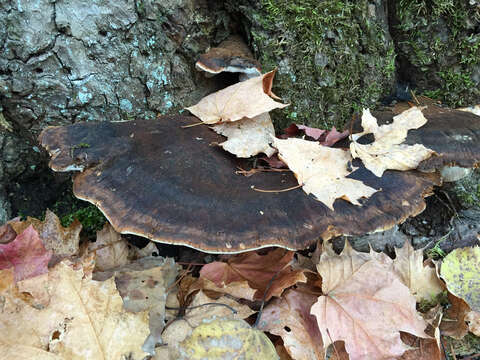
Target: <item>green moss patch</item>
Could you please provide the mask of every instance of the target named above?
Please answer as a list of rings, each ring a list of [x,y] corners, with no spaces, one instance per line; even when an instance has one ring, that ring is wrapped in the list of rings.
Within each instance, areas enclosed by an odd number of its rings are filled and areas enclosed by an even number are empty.
[[[285,127],[292,121],[320,127],[342,126],[350,120],[352,113],[365,106],[373,107],[380,98],[389,94],[393,86],[395,70],[395,54],[393,44],[388,35],[386,19],[382,10],[366,1],[310,0],[299,1],[283,0],[262,0],[255,5],[247,0],[230,3],[231,12],[240,11],[244,17],[245,27],[257,56],[266,71],[279,68],[274,91],[292,106],[273,114],[277,127]]]

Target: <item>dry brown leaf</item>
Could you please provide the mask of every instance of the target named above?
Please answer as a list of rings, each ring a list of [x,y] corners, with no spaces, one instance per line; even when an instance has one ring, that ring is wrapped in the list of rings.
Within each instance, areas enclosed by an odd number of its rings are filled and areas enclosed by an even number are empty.
[[[197,104],[186,109],[199,118],[206,124],[213,124],[221,122],[230,122],[239,120],[245,117],[251,119],[263,113],[265,113],[277,108],[283,108],[289,105],[277,102],[272,99],[271,87],[275,70],[266,74],[252,78],[242,82],[237,83],[207,96]]]
[[[155,347],[157,343],[162,343],[161,334],[165,324],[165,307],[167,296],[167,291],[173,284],[181,267],[171,258],[153,257],[146,257],[117,269],[115,272],[115,283],[123,301],[124,307],[127,311],[136,312],[148,311],[149,315],[149,325],[150,333],[142,348],[152,356],[155,352]]]
[[[252,288],[246,280],[240,281],[234,281],[228,284],[224,283],[218,285],[214,282],[208,279],[200,277],[195,283],[194,288],[203,290],[207,291],[211,291],[223,294],[227,294],[235,298],[249,300],[253,301],[256,297],[257,290]]]
[[[411,293],[415,296],[417,303],[424,299],[426,300],[430,300],[446,289],[445,286],[439,279],[434,267],[424,266],[423,255],[423,249],[414,250],[409,241],[406,241],[402,248],[395,249],[396,257],[393,262],[394,270],[405,285],[409,288]]]
[[[343,340],[351,360],[362,359],[389,359],[403,354],[409,348],[400,340],[400,330],[421,337],[429,338],[424,331],[427,324],[416,311],[415,305],[415,298],[411,295],[409,290],[392,270],[391,260],[386,255],[372,253],[367,254],[354,252],[348,245],[339,256],[329,251],[324,251],[317,267],[319,273],[322,277],[322,289],[325,296],[320,296],[317,303],[312,306],[311,313],[316,316],[323,342],[327,347],[332,341]]]
[[[406,170],[415,169],[421,161],[427,159],[436,153],[420,144],[410,145],[402,144],[405,140],[407,136],[408,130],[420,128],[427,122],[420,109],[416,107],[412,107],[393,118],[393,122],[389,124],[378,126],[377,120],[373,117],[368,109],[364,109],[362,117],[362,126],[364,131],[351,136],[352,141],[350,145],[350,150],[353,157],[361,159],[367,169],[368,169],[378,177],[382,177],[384,171],[388,169],[399,170]],[[375,136],[375,141],[370,144],[361,144],[356,141],[362,136],[371,133]]]
[[[276,298],[266,306],[262,314],[258,329],[260,329],[282,337],[284,345],[291,357],[296,360],[315,360],[324,358],[324,349],[322,345],[322,339],[315,316],[310,314],[310,307],[317,301],[318,297],[314,295],[290,289],[285,292],[281,298]]]
[[[271,283],[266,296],[267,301],[273,296],[280,296],[285,289],[299,282],[306,282],[306,278],[302,270],[293,270],[290,264],[295,253],[278,248],[264,255],[260,255],[255,252],[247,252],[230,257],[227,262],[221,262],[217,261],[204,265],[200,272],[200,279],[206,279],[212,282],[216,285],[217,289],[209,289],[225,293],[228,289],[228,285],[234,283],[245,288],[245,280],[251,288],[256,290],[254,299],[262,299],[267,286]],[[239,297],[246,298],[247,293]],[[236,296],[229,292],[230,295]],[[271,281],[274,276],[276,277]]]
[[[471,311],[465,316],[465,320],[468,324],[468,328],[470,332],[477,336],[480,336],[480,313],[475,311]]]
[[[95,253],[96,257],[96,262],[95,271],[107,271],[127,264],[131,262],[130,248],[127,242],[120,234],[116,232],[110,224],[106,223],[101,231],[97,231],[96,237],[96,241],[88,244],[88,251],[91,253]]]
[[[272,137],[275,133],[269,113],[263,113],[251,119],[245,118],[235,122],[228,122],[212,126],[212,129],[216,132],[227,137],[228,140],[219,144],[227,151],[241,158],[247,158],[262,153],[266,154],[270,158],[276,151],[269,145],[272,141]]]
[[[11,221],[10,224],[18,234],[22,232],[30,225],[32,225],[39,235],[46,249],[52,251],[54,256],[60,261],[63,258],[78,254],[79,250],[80,233],[82,226],[78,220],[74,220],[68,227],[63,227],[60,222],[59,218],[51,211],[47,209],[44,221],[35,218],[29,217],[24,221]]]
[[[414,335],[402,332],[401,334],[401,338],[404,343],[412,347],[412,349],[407,350],[398,360],[415,360],[419,359],[426,360],[443,360],[444,356],[441,345],[439,325],[442,319],[442,307],[439,305],[422,315],[429,324],[425,332],[432,337],[428,339],[415,337]]]
[[[275,137],[274,146],[279,150],[279,158],[287,164],[290,169],[294,172],[299,184],[303,186],[303,190],[308,194],[312,193],[315,197],[333,211],[333,204],[337,198],[341,198],[350,202],[356,205],[360,205],[359,198],[367,198],[379,190],[372,188],[357,180],[345,178],[355,170],[349,165],[352,159],[350,153],[341,149],[325,147],[314,141],[309,141],[301,139],[291,138],[283,140]]]
[[[448,292],[448,298],[450,305],[445,314],[440,325],[441,330],[443,335],[452,337],[456,339],[462,339],[468,332],[468,326],[465,319],[467,314],[471,311],[469,306],[464,300],[453,295]]]
[[[48,289],[51,296],[49,305],[44,308],[35,308],[17,296],[14,288],[2,293],[5,300],[0,315],[0,327],[2,335],[0,339],[0,354],[23,354],[28,353],[31,359],[116,359],[124,358],[141,359],[147,355],[141,349],[142,344],[148,334],[148,316],[146,312],[136,314],[127,312],[123,309],[122,300],[116,289],[113,279],[102,282],[94,281],[80,269],[75,270],[66,262],[60,262],[48,272]],[[45,286],[32,282],[31,286]]]

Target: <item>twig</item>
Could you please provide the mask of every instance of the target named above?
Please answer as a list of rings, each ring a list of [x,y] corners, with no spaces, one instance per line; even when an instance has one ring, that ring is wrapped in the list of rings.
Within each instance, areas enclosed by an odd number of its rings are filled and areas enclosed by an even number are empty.
[[[188,128],[193,127],[195,126],[205,124],[202,122],[197,122],[199,123],[188,124],[190,125],[184,125],[180,127],[182,128]]]
[[[454,348],[453,349],[453,345],[451,342],[450,345],[451,354],[454,360],[458,360],[457,359]]]
[[[297,189],[303,186],[300,184],[289,188],[277,190],[267,190],[255,188],[254,186],[251,187],[254,191],[266,193],[272,193],[285,192]]]

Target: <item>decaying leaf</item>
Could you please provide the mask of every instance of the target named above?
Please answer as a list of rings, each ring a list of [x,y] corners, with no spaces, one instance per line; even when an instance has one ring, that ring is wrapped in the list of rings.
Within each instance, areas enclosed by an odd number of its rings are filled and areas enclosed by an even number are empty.
[[[317,302],[311,307],[311,313],[316,316],[323,342],[327,347],[332,341],[341,340],[345,341],[345,346],[351,360],[362,359],[389,359],[403,354],[409,348],[400,340],[400,331],[404,331],[419,337],[428,337],[424,331],[428,324],[416,313],[415,300],[409,290],[392,270],[391,259],[384,254],[366,253],[358,253],[353,251],[349,245],[338,256],[331,251],[323,251],[317,269],[322,278],[322,290],[325,295],[319,297]]]
[[[275,133],[269,113],[263,113],[251,119],[246,118],[233,122],[226,122],[212,126],[212,129],[216,132],[227,137],[228,140],[219,144],[227,151],[241,158],[247,158],[258,154],[263,153],[270,157],[276,151],[270,145],[272,137]]]
[[[293,138],[283,140],[274,138],[274,146],[279,150],[279,158],[287,164],[290,169],[294,172],[299,184],[303,185],[303,190],[308,194],[312,193],[315,197],[333,211],[333,204],[337,198],[341,198],[350,202],[356,205],[361,205],[358,199],[367,198],[379,190],[372,188],[357,180],[346,178],[355,170],[350,164],[352,159],[350,153],[341,149],[336,149],[323,146],[316,142]]]
[[[185,310],[185,314],[179,317],[179,303],[177,297],[171,295],[175,295],[170,293],[167,299],[167,304],[170,308],[167,312],[167,317],[168,323],[162,335],[162,340],[166,346],[157,347],[155,359],[163,360],[166,359],[178,359],[178,344],[188,337],[196,327],[207,321],[211,321],[218,318],[225,319],[245,319],[254,313],[247,305],[240,304],[231,298],[224,296],[214,299],[209,298],[201,291],[196,293],[192,301]],[[232,313],[232,308],[236,311]]]
[[[228,358],[233,359],[251,358],[252,359],[279,359],[274,346],[268,338],[262,331],[252,328],[244,320],[227,320],[217,319],[210,322],[206,322],[195,328],[191,335],[179,344],[179,355],[178,359],[192,360],[199,359],[217,359],[219,360]]]
[[[456,339],[460,339],[464,337],[468,332],[468,326],[465,320],[467,314],[471,311],[469,306],[464,300],[453,295],[448,292],[448,298],[450,305],[446,311],[444,315],[443,320],[440,325],[441,330],[443,335],[452,337]]]
[[[10,242],[14,240],[15,239],[17,234],[13,228],[9,223],[3,224],[5,225],[0,226],[0,244],[5,244]]]
[[[78,220],[74,220],[68,227],[63,227],[60,222],[59,218],[51,211],[47,209],[44,221],[35,218],[29,217],[24,221],[12,221],[10,223],[17,233],[23,232],[29,225],[32,225],[39,235],[46,249],[52,251],[54,257],[59,261],[63,258],[77,254],[79,250],[80,233],[82,226]]]
[[[127,311],[138,313],[144,311],[148,311],[149,315],[149,322],[150,334],[143,347],[143,350],[153,355],[155,352],[155,344],[162,343],[161,336],[165,323],[165,307],[167,296],[167,290],[171,287],[177,276],[180,267],[175,262],[172,258],[152,257],[146,257],[124,266],[116,270],[115,275],[115,283],[123,301],[124,307]]]
[[[44,308],[35,308],[18,296],[14,287],[2,294],[5,300],[0,317],[0,327],[2,335],[0,339],[0,354],[18,354],[29,353],[31,359],[113,359],[117,360],[121,358],[142,359],[147,355],[141,349],[142,344],[148,334],[148,316],[146,312],[134,313],[126,312],[123,308],[122,302],[112,278],[103,282],[92,281],[91,276],[85,274],[80,266],[76,271],[70,263],[62,262],[51,268],[48,274],[48,289],[51,296],[48,306]],[[32,292],[35,292],[34,286],[45,286],[31,281]]]
[[[414,250],[409,241],[406,241],[402,248],[395,249],[396,257],[393,262],[394,269],[395,273],[399,276],[403,283],[409,288],[411,293],[415,296],[417,303],[424,299],[429,301],[444,290],[444,285],[438,278],[435,267],[425,266],[423,260],[423,249]]]
[[[96,263],[95,268],[96,271],[105,271],[128,264],[130,261],[130,248],[128,244],[122,236],[114,230],[112,226],[107,222],[101,230],[96,233],[96,241],[88,244],[88,251],[95,254]]]
[[[240,120],[245,117],[252,119],[261,114],[277,108],[283,108],[289,105],[274,101],[272,97],[276,98],[271,91],[272,83],[275,72],[275,70],[266,74],[252,78],[242,82],[237,83],[205,97],[197,104],[186,109],[199,118],[206,124],[213,124],[221,122],[230,122]]]
[[[350,145],[350,150],[353,157],[361,159],[367,169],[380,178],[386,169],[400,170],[406,170],[415,169],[420,162],[432,156],[435,152],[425,147],[421,144],[410,145],[402,144],[405,140],[409,129],[417,129],[424,125],[427,121],[418,107],[413,107],[392,118],[393,122],[389,124],[378,126],[377,120],[373,117],[368,109],[364,109],[362,117],[362,126],[364,131],[351,136],[352,141]],[[357,142],[362,136],[371,133],[375,136],[375,142],[368,144],[361,144]]]
[[[36,230],[30,225],[12,241],[6,244],[0,244],[0,270],[14,267],[15,281],[19,281],[43,274],[48,271],[47,266],[52,254],[51,252],[46,250]]]
[[[321,336],[315,316],[310,314],[310,308],[316,302],[318,297],[315,295],[290,289],[285,292],[281,298],[274,299],[264,310],[259,325],[259,329],[282,337],[285,348],[291,357],[296,360],[315,360],[324,358],[324,350]]]
[[[477,336],[480,336],[480,312],[472,311],[471,311],[466,315],[465,320],[468,324],[468,328],[470,332]]]
[[[480,247],[476,246],[474,247],[458,248],[449,253],[443,260],[441,266],[441,277],[445,280],[448,290],[454,295],[463,299],[470,307],[474,311],[480,311]]]
[[[227,293],[229,284],[240,284],[245,281],[251,288],[256,290],[254,298],[261,300],[267,287],[271,281],[270,287],[266,296],[267,301],[273,296],[280,296],[285,289],[299,282],[305,282],[306,278],[302,270],[293,270],[289,264],[293,258],[294,252],[278,248],[264,255],[260,255],[255,252],[249,252],[236,255],[229,258],[227,262],[221,262],[217,261],[203,266],[200,272],[200,278],[207,279],[215,284],[217,288],[209,289],[225,293]],[[276,275],[275,279],[271,282],[272,278]],[[241,298],[246,298],[244,294]]]

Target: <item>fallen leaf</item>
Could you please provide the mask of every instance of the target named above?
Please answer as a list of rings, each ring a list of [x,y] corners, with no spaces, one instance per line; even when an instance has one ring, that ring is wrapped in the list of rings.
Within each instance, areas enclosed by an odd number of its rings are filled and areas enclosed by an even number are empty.
[[[441,277],[445,280],[448,290],[454,295],[463,299],[470,307],[474,311],[480,311],[480,273],[478,270],[480,267],[480,247],[476,246],[474,247],[458,248],[449,253],[443,260],[441,264]]]
[[[227,151],[241,158],[247,158],[256,155],[260,153],[264,153],[268,156],[272,156],[275,151],[270,145],[272,136],[275,134],[274,128],[269,113],[264,113],[251,118],[246,118],[233,122],[227,122],[211,126],[215,132],[227,137],[228,140],[219,144],[222,147]]]
[[[74,270],[70,263],[62,262],[51,268],[48,274],[48,287],[51,297],[49,305],[42,309],[34,308],[10,291],[2,294],[5,300],[0,317],[0,327],[2,334],[0,341],[0,354],[29,354],[31,359],[118,359],[122,358],[143,359],[147,354],[141,350],[141,346],[148,333],[148,316],[146,312],[130,313],[123,309],[122,301],[116,289],[113,279],[102,282],[93,281],[90,276],[86,276],[82,269]],[[45,286],[32,282],[31,286]]]
[[[347,130],[340,132],[334,127],[332,127],[332,129],[326,132],[326,136],[325,136],[324,140],[320,141],[322,145],[331,147],[332,146],[339,141],[349,136],[349,131]]]
[[[1,226],[0,227],[0,244],[5,244],[10,242],[14,240],[17,234],[11,225],[7,223]]]
[[[214,283],[217,288],[213,290],[225,293],[228,285],[234,283],[240,284],[246,281],[251,288],[256,290],[254,297],[256,299],[262,299],[269,283],[271,284],[266,295],[266,302],[273,296],[280,296],[285,289],[299,282],[306,282],[306,278],[302,270],[293,270],[290,264],[293,258],[294,252],[288,251],[278,248],[264,255],[260,255],[255,252],[247,252],[230,257],[227,262],[221,262],[217,261],[204,265],[200,271],[200,278],[206,279]]]
[[[234,300],[223,295],[217,299],[212,299],[207,296],[201,291],[196,293],[192,301],[187,308],[184,309],[184,314],[179,316],[179,303],[177,297],[169,295],[167,299],[167,304],[170,309],[167,312],[167,318],[169,321],[162,335],[163,342],[168,345],[156,348],[156,354],[155,358],[160,360],[171,358],[176,359],[177,347],[179,343],[189,336],[195,328],[205,322],[220,318],[225,319],[244,319],[255,313],[246,305],[240,304]],[[235,313],[230,309],[235,309]]]
[[[124,308],[128,311],[136,313],[144,311],[148,311],[149,315],[149,324],[150,334],[144,344],[143,350],[152,355],[155,353],[155,346],[162,343],[161,336],[165,323],[165,307],[167,296],[167,291],[174,282],[180,268],[172,258],[152,257],[146,257],[124,266],[115,271],[115,281],[116,285],[124,304]]]
[[[101,231],[97,231],[96,237],[96,241],[88,244],[88,251],[96,254],[96,260],[95,271],[105,271],[131,263],[131,254],[130,247],[125,239],[120,234],[116,232],[110,224],[106,223]]]
[[[38,234],[32,226],[30,225],[12,241],[6,244],[0,244],[0,270],[14,267],[15,279],[16,282],[46,273],[48,270],[47,266],[52,254],[51,252],[46,250]]]
[[[296,125],[298,129],[303,130],[307,136],[311,137],[316,140],[318,140],[325,134],[326,130],[322,129],[314,128],[303,125],[298,124],[294,124]]]
[[[29,217],[24,221],[13,221],[10,223],[17,233],[23,232],[30,224],[37,231],[46,249],[52,251],[54,257],[58,260],[57,262],[61,261],[63,258],[78,254],[79,250],[80,233],[82,228],[81,224],[78,220],[74,220],[68,227],[63,227],[60,222],[59,218],[51,211],[47,209],[44,221],[35,218]]]
[[[440,331],[439,326],[443,315],[441,306],[439,305],[425,314],[422,315],[429,324],[425,332],[432,337],[428,339],[424,338],[420,338],[408,333],[401,332],[401,338],[403,342],[412,348],[408,350],[398,359],[400,360],[415,360],[419,359],[426,360],[442,360],[444,359],[440,337]]]
[[[427,148],[420,144],[410,145],[402,144],[405,140],[409,129],[417,129],[423,126],[427,121],[418,107],[413,107],[392,118],[394,123],[378,126],[377,121],[371,114],[368,109],[364,109],[362,117],[362,126],[364,131],[351,136],[352,141],[350,145],[350,150],[353,158],[360,158],[367,169],[368,169],[378,177],[382,176],[384,171],[388,169],[405,171],[416,168],[420,162],[432,156],[435,152]],[[360,144],[357,140],[363,136],[372,133],[376,140],[370,144]]]
[[[281,298],[276,298],[266,306],[262,314],[259,325],[259,329],[281,337],[285,347],[291,357],[296,360],[310,360],[323,359],[325,355],[321,336],[315,316],[310,314],[310,307],[317,301],[318,296],[290,289],[285,292]]]
[[[322,278],[322,288],[324,295],[319,297],[317,302],[311,307],[311,314],[315,315],[322,337],[323,343],[327,346],[333,341],[341,340],[345,341],[345,347],[351,359],[389,359],[403,354],[409,348],[400,340],[400,330],[421,337],[429,338],[424,331],[428,324],[416,313],[415,300],[409,290],[392,270],[391,260],[385,254],[365,253],[358,253],[352,250],[350,246],[347,246],[341,254],[337,255],[331,251],[323,251],[317,269]]]
[[[394,271],[400,278],[405,285],[409,288],[411,293],[415,296],[417,303],[424,299],[430,300],[442,292],[445,288],[443,284],[438,278],[435,267],[426,266],[424,265],[423,256],[423,249],[414,250],[408,239],[404,244],[402,248],[395,248],[396,257],[393,262]]]
[[[448,292],[448,298],[450,305],[447,309],[441,322],[440,327],[443,335],[452,337],[456,339],[462,339],[468,332],[468,325],[465,319],[467,314],[471,311],[469,306],[464,300],[453,295]]]
[[[221,122],[230,122],[240,120],[245,117],[251,119],[263,113],[265,113],[277,108],[283,108],[289,105],[276,102],[272,98],[271,88],[275,70],[266,74],[249,79],[235,84],[205,97],[197,104],[186,109],[199,118],[206,124],[213,124]]]
[[[190,336],[179,344],[179,355],[178,359],[192,360],[199,359],[226,359],[227,357],[233,359],[244,359],[248,358],[257,359],[279,359],[274,346],[265,334],[259,330],[251,328],[244,320],[229,320],[217,319],[210,322],[204,323],[195,328]]]
[[[287,168],[287,166],[283,161],[278,158],[277,154],[275,154],[269,157],[265,156],[258,157],[258,160],[261,161],[265,162],[267,164],[272,168],[277,169]]]
[[[359,198],[367,198],[379,190],[372,188],[357,180],[347,178],[356,168],[351,167],[351,156],[349,152],[341,149],[336,149],[323,146],[316,142],[293,138],[283,140],[274,138],[274,146],[279,150],[279,158],[287,164],[290,169],[294,172],[299,184],[303,186],[303,190],[308,194],[312,193],[315,197],[333,211],[333,204],[337,198],[341,198],[350,202],[356,205],[361,205]]]
[[[465,320],[468,324],[468,328],[470,332],[477,336],[480,336],[480,313],[475,311],[471,311],[466,315]]]

